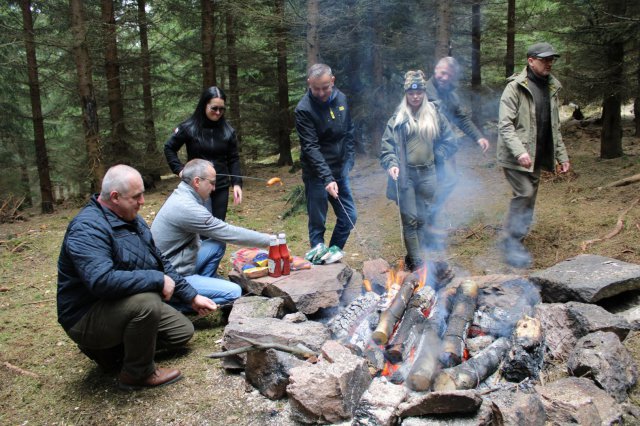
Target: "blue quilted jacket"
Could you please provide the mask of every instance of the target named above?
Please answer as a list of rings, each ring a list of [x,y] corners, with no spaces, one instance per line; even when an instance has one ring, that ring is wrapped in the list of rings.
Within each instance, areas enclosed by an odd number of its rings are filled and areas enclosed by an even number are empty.
[[[95,194],[90,201],[70,223],[67,229],[61,249],[58,264],[58,288],[57,292],[58,320],[65,330],[71,328],[91,307],[97,301],[103,299],[116,299],[145,292],[162,292],[165,274],[171,277],[176,283],[174,296],[188,303],[198,294],[161,254],[154,244],[149,227],[139,215],[132,224],[122,220],[110,210],[100,205]]]

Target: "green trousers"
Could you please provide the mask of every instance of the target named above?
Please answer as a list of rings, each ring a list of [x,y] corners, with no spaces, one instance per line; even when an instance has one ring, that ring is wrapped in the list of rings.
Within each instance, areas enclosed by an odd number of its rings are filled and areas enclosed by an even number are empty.
[[[192,322],[174,308],[163,302],[159,293],[141,293],[124,298],[115,300],[102,300],[96,303],[92,307],[67,333],[71,339],[79,345],[92,350],[103,350],[120,345],[124,346],[124,354],[122,370],[135,378],[145,378],[155,371],[154,355],[157,348],[172,348],[181,346],[187,343],[193,335],[194,329]]]

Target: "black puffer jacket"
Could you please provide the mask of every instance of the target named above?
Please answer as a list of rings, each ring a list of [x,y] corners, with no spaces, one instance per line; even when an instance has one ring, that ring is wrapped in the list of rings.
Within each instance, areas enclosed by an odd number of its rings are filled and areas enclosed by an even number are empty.
[[[300,160],[304,175],[320,178],[326,186],[337,178],[345,176],[353,168],[355,152],[354,127],[352,123],[346,97],[343,93],[334,87],[331,99],[326,103],[322,104],[313,98],[309,89],[299,102],[295,110],[296,129],[300,139],[301,151]]]
[[[139,215],[133,223],[125,222],[110,210],[100,205],[95,194],[91,200],[69,224],[63,242],[58,262],[58,288],[57,292],[58,320],[65,330],[71,328],[91,307],[97,301],[103,299],[117,299],[136,294],[147,292],[162,292],[165,274],[171,277],[176,283],[174,296],[188,303],[197,295],[196,291],[178,274],[155,246],[148,226]]]
[[[165,144],[164,153],[172,173],[179,174],[184,166],[177,155],[182,146],[186,144],[187,161],[197,158],[212,161],[217,174],[231,174],[236,176],[230,178],[226,176],[216,175],[216,189],[220,189],[235,185],[242,186],[241,171],[236,132],[225,119],[218,122],[206,120],[200,134],[194,135],[182,124],[175,129],[174,133]]]

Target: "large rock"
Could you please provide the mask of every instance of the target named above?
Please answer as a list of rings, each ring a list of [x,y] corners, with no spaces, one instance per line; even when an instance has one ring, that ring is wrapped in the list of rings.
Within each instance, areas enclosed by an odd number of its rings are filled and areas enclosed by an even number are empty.
[[[621,424],[622,412],[621,408],[612,397],[603,390],[597,387],[591,380],[584,378],[569,377],[556,381],[544,386],[535,386],[536,390],[540,396],[546,413],[549,424],[577,424],[591,426]]]
[[[449,414],[466,415],[472,413],[476,413],[482,404],[482,399],[476,390],[459,390],[457,391],[429,392],[412,397],[398,406],[398,416],[402,418],[436,414]]]
[[[625,292],[613,297],[601,301],[598,303],[610,312],[618,315],[627,320],[633,328],[637,330],[640,329],[640,290],[633,290],[635,291]]]
[[[348,285],[353,275],[353,270],[345,264],[340,263],[325,265],[315,265],[309,270],[292,271],[290,275],[273,278],[268,276],[255,279],[251,279],[234,270],[229,275],[229,279],[241,286],[245,293],[270,297],[282,297],[285,301],[287,308],[291,311],[299,311],[307,315],[315,313],[322,309],[339,306],[343,291]]]
[[[487,394],[485,398],[493,402],[504,425],[514,425],[545,426],[547,418],[545,411],[539,395],[532,388],[525,386],[523,390],[518,386],[501,389]]]
[[[397,408],[407,397],[408,389],[402,385],[397,385],[390,382],[384,377],[376,377],[371,383],[368,389],[362,396],[355,410],[352,426],[391,426],[396,424],[397,418],[395,412]]]
[[[584,254],[566,260],[544,270],[531,274],[529,278],[539,285],[543,301],[551,303],[573,301],[592,303],[627,291],[640,289],[640,265],[628,263],[615,259],[596,255]]]
[[[500,425],[509,423],[503,423],[499,412],[491,401],[485,399],[477,412],[470,415],[428,415],[417,417],[407,417],[402,420],[402,426],[469,426]]]
[[[330,333],[326,326],[318,322],[308,321],[294,323],[274,318],[246,318],[228,324],[224,330],[222,346],[226,351],[249,345],[242,337],[246,337],[250,339],[265,343],[276,343],[293,347],[301,345],[313,351],[318,352],[326,340],[330,337]],[[223,364],[226,369],[239,369],[244,367],[246,356],[235,356],[225,358]]]
[[[245,374],[246,380],[252,385],[264,396],[273,400],[280,399],[286,396],[286,387],[289,382],[289,371],[294,367],[304,364],[303,361],[288,353],[270,349],[265,351],[251,351],[247,355]]]
[[[289,378],[290,382],[287,388],[291,410],[291,416],[296,421],[308,424],[336,423],[352,418],[356,406],[362,395],[368,388],[372,380],[365,359],[354,355],[346,348],[340,348],[336,342],[328,342],[322,349],[323,354],[317,364],[307,364],[291,369]]]
[[[571,374],[578,377],[588,377],[594,380],[596,384],[609,393],[617,402],[624,402],[628,397],[627,393],[635,384],[637,380],[637,369],[632,356],[614,333],[608,332],[596,332],[585,336],[579,339],[567,362],[567,367]]]
[[[235,322],[241,319],[252,318],[282,318],[285,314],[285,304],[283,298],[271,298],[256,296],[246,296],[238,299],[234,302],[233,307],[228,319],[228,322]]]
[[[610,313],[597,305],[574,302],[566,303],[540,304],[535,307],[535,318],[539,319],[545,334],[545,344],[546,348],[545,361],[552,359],[566,359],[576,344],[578,339],[590,333],[598,331],[610,331],[615,333],[623,340],[630,331],[630,325],[623,319],[616,315]]]

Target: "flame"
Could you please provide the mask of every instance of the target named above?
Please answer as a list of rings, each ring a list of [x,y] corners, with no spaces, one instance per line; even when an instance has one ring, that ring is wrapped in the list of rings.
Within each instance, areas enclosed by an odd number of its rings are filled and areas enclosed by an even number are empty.
[[[367,292],[371,292],[372,291],[372,287],[370,281],[368,279],[364,279],[363,281],[363,285],[365,289]]]
[[[419,280],[418,285],[415,290],[416,292],[422,289],[426,283],[427,279],[427,266],[425,265],[418,270],[416,271],[419,277]]]

